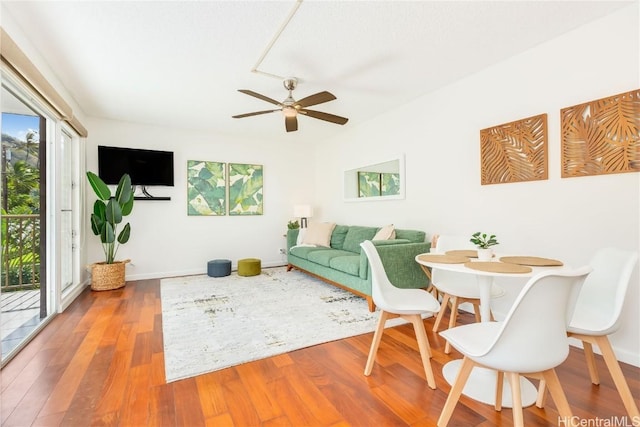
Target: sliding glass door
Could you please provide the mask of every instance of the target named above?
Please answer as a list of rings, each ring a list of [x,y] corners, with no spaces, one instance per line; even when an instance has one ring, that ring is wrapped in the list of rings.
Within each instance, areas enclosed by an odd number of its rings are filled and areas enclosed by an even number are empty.
[[[46,242],[46,199],[43,194],[43,185],[46,172],[46,158],[47,118],[24,103],[4,86],[1,93],[2,106],[2,170],[1,215],[2,251],[0,295],[1,302],[0,327],[2,338],[2,355],[3,359],[22,343],[50,313],[49,296],[45,271],[47,259]]]
[[[79,228],[78,137],[25,93],[24,89],[3,78],[0,96],[2,144],[0,199],[1,203],[0,220],[0,240],[2,244],[0,256],[0,331],[2,342],[2,365],[16,353],[40,330],[53,314],[69,303],[81,290],[78,248]]]

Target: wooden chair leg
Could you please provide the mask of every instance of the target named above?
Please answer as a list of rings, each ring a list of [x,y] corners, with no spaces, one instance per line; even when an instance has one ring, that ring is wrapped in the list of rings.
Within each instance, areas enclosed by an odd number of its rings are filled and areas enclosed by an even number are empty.
[[[474,302],[473,304],[475,321],[477,323],[479,323],[481,320],[480,312],[479,307],[479,303]]]
[[[522,404],[522,399],[520,387],[520,374],[512,372],[507,372],[506,374],[510,384],[512,397],[512,402],[513,422],[515,427],[524,427]]]
[[[474,315],[476,323],[481,321],[480,310],[479,301],[477,302],[474,301],[472,304],[473,304],[474,310]],[[493,315],[493,313],[490,309],[489,313],[490,315],[490,321],[495,321],[495,319]]]
[[[369,376],[371,374],[375,359],[384,330],[385,324],[389,316],[389,313],[385,311],[381,311],[377,326],[374,335],[365,368],[364,373],[365,376]]]
[[[430,347],[424,326],[423,319],[419,314],[403,316],[406,320],[410,321],[413,325],[420,353],[428,384],[431,389],[436,389],[436,384],[434,375],[430,361],[431,353]]]
[[[582,342],[588,369],[590,377],[592,384],[596,385],[600,385],[599,375],[597,370],[593,348],[591,343],[583,340]]]
[[[446,427],[452,415],[454,409],[459,399],[463,389],[475,364],[471,359],[465,357],[462,362],[460,369],[452,386],[437,423],[437,427]]]
[[[546,393],[546,383],[544,379],[541,379],[539,385],[538,389],[538,393],[535,405],[539,408],[544,408]]]
[[[572,412],[556,373],[554,368],[541,372],[542,378],[548,387],[549,391],[557,409],[560,417],[565,420],[569,420],[573,418]]]
[[[457,318],[458,308],[459,303],[458,301],[458,297],[452,295],[451,299],[451,303],[449,323],[448,329],[455,327]],[[445,345],[445,351],[444,349],[445,354],[450,354],[451,350],[451,344],[447,341]]]
[[[439,300],[439,293],[438,289],[434,286],[432,282],[432,278],[431,269],[421,264],[420,265],[420,266],[427,277],[430,283],[428,287],[427,288],[427,292],[428,292],[432,293],[435,298]]]
[[[443,297],[442,301],[440,305],[440,309],[437,316],[432,330],[433,332],[437,332],[440,324],[444,315],[444,314],[447,310],[449,302],[450,299],[448,294],[445,293]]]
[[[426,290],[426,291],[434,296],[434,298],[438,299],[438,292],[436,288],[432,285],[429,285]]]
[[[589,337],[600,349],[611,376],[626,409],[628,414],[632,420],[640,420],[640,413],[629,388],[609,340],[607,336],[598,336],[594,337]],[[585,339],[586,337],[580,335],[579,339]]]
[[[496,411],[501,411],[502,407],[503,394],[504,372],[498,370],[496,378],[496,385],[495,402],[494,407]]]

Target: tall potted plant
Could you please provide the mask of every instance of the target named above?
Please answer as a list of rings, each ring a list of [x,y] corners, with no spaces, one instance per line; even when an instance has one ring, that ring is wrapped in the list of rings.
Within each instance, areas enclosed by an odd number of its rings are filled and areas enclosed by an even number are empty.
[[[92,290],[111,290],[120,288],[125,285],[125,265],[131,260],[117,261],[115,259],[119,245],[128,242],[131,228],[129,222],[119,229],[124,217],[130,214],[133,208],[134,196],[130,177],[127,173],[120,178],[114,198],[110,189],[95,173],[88,171],[87,178],[98,199],[94,203],[93,210],[91,214],[91,224],[92,232],[99,237],[105,256],[105,261],[92,264],[92,281],[91,286]]]

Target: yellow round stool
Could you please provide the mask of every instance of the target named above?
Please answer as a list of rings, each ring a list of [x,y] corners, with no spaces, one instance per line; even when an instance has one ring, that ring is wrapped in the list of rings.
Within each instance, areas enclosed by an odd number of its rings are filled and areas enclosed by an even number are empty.
[[[240,259],[238,262],[238,267],[237,274],[240,276],[253,276],[261,274],[261,260],[256,258],[248,258],[244,259]]]

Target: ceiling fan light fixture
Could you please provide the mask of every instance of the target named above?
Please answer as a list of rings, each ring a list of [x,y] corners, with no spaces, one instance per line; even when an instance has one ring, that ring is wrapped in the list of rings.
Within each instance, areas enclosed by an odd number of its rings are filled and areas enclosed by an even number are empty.
[[[286,117],[296,117],[297,115],[297,110],[295,107],[291,106],[286,106],[282,108],[283,115]]]

